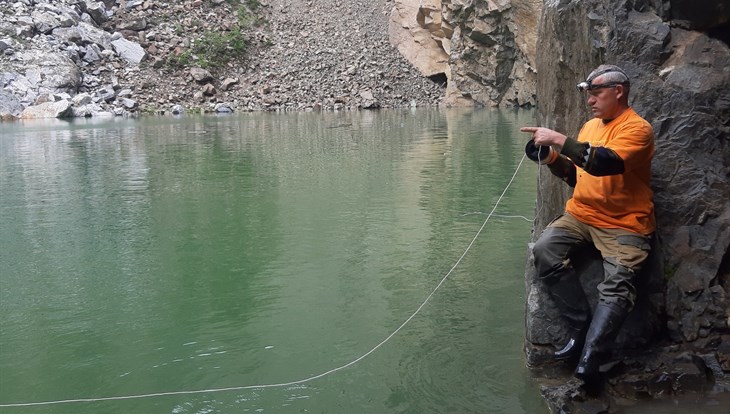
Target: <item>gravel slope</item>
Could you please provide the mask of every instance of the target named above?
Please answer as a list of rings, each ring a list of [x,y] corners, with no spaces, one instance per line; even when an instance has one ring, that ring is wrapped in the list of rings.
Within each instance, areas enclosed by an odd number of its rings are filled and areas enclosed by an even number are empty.
[[[209,69],[216,79],[213,84],[217,89],[215,96],[190,99],[197,87],[185,70],[141,68],[136,84],[143,100],[163,105],[179,103],[188,106],[212,107],[216,102],[228,102],[237,110],[296,110],[420,106],[437,104],[443,95],[444,89],[419,73],[388,41],[388,21],[393,2],[389,0],[267,0],[254,10],[266,22],[247,33],[251,43],[247,56],[243,60],[231,62],[227,67]],[[235,14],[231,12],[238,6],[229,7],[228,2],[211,9],[220,25],[230,25]],[[226,78],[239,81],[226,90],[219,86]],[[158,8],[154,13],[169,13],[175,11],[168,8]]]

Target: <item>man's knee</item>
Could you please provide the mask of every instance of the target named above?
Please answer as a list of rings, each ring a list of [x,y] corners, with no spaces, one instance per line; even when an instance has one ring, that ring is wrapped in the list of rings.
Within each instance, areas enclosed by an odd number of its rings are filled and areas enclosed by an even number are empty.
[[[634,280],[635,274],[634,270],[621,264],[615,258],[605,258],[603,263],[604,271],[604,280],[598,285],[599,297],[601,301],[617,304],[628,309],[632,308],[636,297],[636,289],[634,285]]]
[[[538,278],[549,284],[557,282],[561,275],[561,271],[567,267],[570,261],[567,259],[566,238],[570,233],[563,229],[550,227],[544,231],[533,246],[533,253],[535,266]]]

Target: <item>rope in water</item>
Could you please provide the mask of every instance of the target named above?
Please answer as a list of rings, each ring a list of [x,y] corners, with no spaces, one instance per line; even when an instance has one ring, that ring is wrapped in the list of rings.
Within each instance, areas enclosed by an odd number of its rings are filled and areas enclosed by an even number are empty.
[[[529,222],[533,222],[533,219],[531,219],[525,216],[519,215],[505,215],[493,214],[492,217],[507,218],[520,218],[524,220]],[[470,213],[465,213],[460,216],[464,217],[462,216],[473,215],[482,215],[485,213],[481,212],[472,212]]]
[[[91,398],[81,398],[36,402],[0,404],[0,408],[56,405],[61,404],[110,401],[138,399],[165,396],[203,394],[245,390],[284,387],[304,383],[324,377],[351,366],[362,360],[374,352],[391,339],[416,316],[456,268],[471,248],[491,217],[514,180],[526,157],[524,154],[507,185],[499,196],[492,209],[462,254],[446,274],[416,310],[399,326],[393,332],[367,352],[350,362],[322,373],[299,380],[280,383],[240,386],[194,390],[161,392],[121,396],[115,396]]]

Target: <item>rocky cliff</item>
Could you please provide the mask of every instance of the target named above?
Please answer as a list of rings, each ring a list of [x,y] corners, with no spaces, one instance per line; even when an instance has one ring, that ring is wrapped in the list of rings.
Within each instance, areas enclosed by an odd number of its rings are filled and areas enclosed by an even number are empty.
[[[536,82],[536,44],[538,21],[542,5],[541,0],[396,0],[389,29],[391,42],[426,76],[441,79],[448,84],[445,98],[442,104],[446,106],[466,106],[470,105],[531,107],[536,104],[535,86]]]
[[[658,225],[650,267],[641,277],[642,299],[630,317],[618,342],[626,353],[611,373],[611,396],[641,398],[660,396],[688,390],[725,390],[730,369],[730,205],[730,53],[730,8],[720,2],[672,0],[668,2],[648,0],[564,0],[544,2],[537,45],[537,90],[540,124],[573,135],[590,115],[575,85],[600,63],[615,63],[626,69],[632,79],[631,106],[653,124],[657,152],[651,169]],[[528,262],[527,281],[527,353],[529,363],[542,362],[545,352],[566,339],[558,318],[534,277],[533,269]],[[561,209],[570,191],[544,169],[541,174],[534,238]],[[575,402],[563,392],[561,398],[553,398],[553,408]],[[587,259],[582,265],[600,275],[594,261]],[[595,275],[584,280],[589,292],[597,281]],[[632,348],[644,351],[641,357],[629,358]],[[645,352],[650,345],[656,347],[654,354]]]

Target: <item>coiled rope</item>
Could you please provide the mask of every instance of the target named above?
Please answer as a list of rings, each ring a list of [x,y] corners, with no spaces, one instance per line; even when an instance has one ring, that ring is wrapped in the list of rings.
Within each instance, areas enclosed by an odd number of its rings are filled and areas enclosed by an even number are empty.
[[[10,403],[0,404],[0,408],[42,406],[77,403],[112,401],[139,399],[166,396],[218,393],[220,392],[283,387],[305,383],[324,377],[354,365],[374,352],[386,343],[393,337],[415,317],[443,284],[464,258],[494,213],[502,199],[514,180],[526,157],[524,154],[507,185],[499,196],[492,209],[466,248],[464,252],[421,304],[408,318],[389,335],[370,350],[348,363],[313,376],[298,380],[279,383],[239,386],[193,390],[174,391],[118,396],[83,398],[21,403]]]

